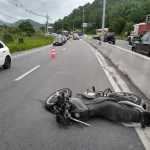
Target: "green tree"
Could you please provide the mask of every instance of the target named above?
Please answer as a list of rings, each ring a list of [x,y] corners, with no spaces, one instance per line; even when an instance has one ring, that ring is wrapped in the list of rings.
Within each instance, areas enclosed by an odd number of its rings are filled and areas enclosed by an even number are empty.
[[[25,32],[27,36],[32,36],[35,32],[35,31],[32,25],[27,21],[23,21],[18,27],[24,32]]]
[[[105,27],[109,28],[109,30],[115,32],[119,34],[123,32],[127,32],[132,25],[137,23],[144,22],[145,22],[146,15],[150,14],[150,0],[107,0],[106,7],[106,12]],[[59,20],[55,22],[55,31],[60,31],[62,27],[62,21],[64,25],[64,29],[68,30],[72,28],[72,23],[74,19],[75,30],[76,29],[82,29],[83,7],[84,7],[85,22],[88,23],[92,23],[92,27],[86,29],[85,27],[85,32],[89,32],[94,33],[96,28],[101,28],[102,26],[102,22],[103,4],[103,0],[95,0],[92,4],[88,3],[73,10],[71,14],[65,17],[61,20],[59,18]]]
[[[126,23],[125,19],[121,17],[118,18],[113,20],[111,24],[110,25],[109,31],[114,32],[117,34],[120,34],[124,28],[125,27],[125,23]]]
[[[13,42],[14,41],[13,37],[9,32],[5,31],[6,32],[3,32],[2,38],[3,42],[7,43],[6,44],[10,42]]]
[[[45,27],[43,26],[39,28],[41,29],[40,30],[44,32],[45,32]]]

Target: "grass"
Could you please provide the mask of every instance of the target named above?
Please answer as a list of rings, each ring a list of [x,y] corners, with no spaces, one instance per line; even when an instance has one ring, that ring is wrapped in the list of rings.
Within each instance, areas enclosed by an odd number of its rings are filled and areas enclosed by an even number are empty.
[[[127,37],[124,35],[116,35],[118,40],[127,40]]]
[[[19,37],[16,37],[14,41],[10,43],[6,44],[9,48],[11,53],[17,52],[20,51],[28,50],[29,49],[36,48],[47,45],[51,44],[53,42],[53,38],[52,37],[44,36],[35,36],[31,37],[23,37],[24,43],[19,43]]]

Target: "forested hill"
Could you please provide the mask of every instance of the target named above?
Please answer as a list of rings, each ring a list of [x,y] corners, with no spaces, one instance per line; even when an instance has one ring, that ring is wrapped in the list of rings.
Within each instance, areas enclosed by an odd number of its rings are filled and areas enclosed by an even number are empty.
[[[109,30],[112,31],[116,32],[118,34],[122,33],[128,30],[132,25],[136,23],[145,22],[146,15],[150,14],[150,0],[106,0],[107,4],[106,5],[106,18],[105,27],[109,27]],[[102,20],[103,4],[103,0],[95,0],[92,4],[88,3],[84,5],[85,17],[85,22],[88,23],[92,23],[92,27],[88,28],[86,28],[86,32],[91,33],[95,33],[95,29],[100,28],[101,28]],[[63,29],[71,31],[73,27],[73,21],[74,19],[74,23],[75,29],[82,29],[83,10],[83,6],[81,6],[73,10],[71,14],[63,18],[63,20],[59,20],[55,22],[54,26],[55,32],[61,30],[62,28],[62,22],[63,24]]]

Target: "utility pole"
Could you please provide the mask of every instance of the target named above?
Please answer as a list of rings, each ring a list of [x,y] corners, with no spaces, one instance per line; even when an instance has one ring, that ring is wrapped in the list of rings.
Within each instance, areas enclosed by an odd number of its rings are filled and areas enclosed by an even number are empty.
[[[83,36],[84,34],[84,6],[83,8]]]
[[[104,40],[104,34],[105,20],[105,11],[106,7],[105,9],[106,5],[106,0],[104,0],[103,3],[103,12],[102,25],[102,35],[101,42],[105,41]]]
[[[47,31],[47,21],[45,24],[45,35]]]
[[[62,32],[63,30],[63,21],[62,23]]]
[[[49,17],[47,13],[47,35],[48,33],[48,21]]]
[[[73,21],[73,32],[74,30],[74,19]]]

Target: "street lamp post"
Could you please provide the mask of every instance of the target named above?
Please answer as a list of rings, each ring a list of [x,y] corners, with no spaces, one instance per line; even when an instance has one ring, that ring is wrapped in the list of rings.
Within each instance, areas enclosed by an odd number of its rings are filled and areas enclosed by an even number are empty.
[[[83,36],[84,34],[84,6],[83,8]]]
[[[106,0],[104,0],[103,5],[103,12],[102,25],[102,35],[101,42],[105,41],[104,40],[104,34],[105,20],[105,14],[106,4]]]

